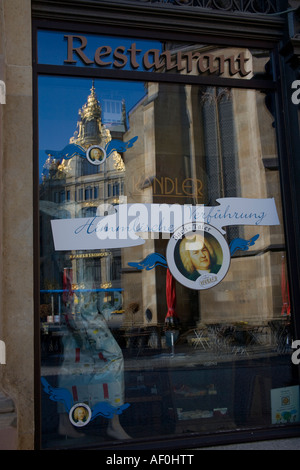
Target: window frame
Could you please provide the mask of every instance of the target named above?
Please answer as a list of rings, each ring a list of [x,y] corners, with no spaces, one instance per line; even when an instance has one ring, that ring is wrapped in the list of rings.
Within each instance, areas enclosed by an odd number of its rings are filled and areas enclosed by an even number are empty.
[[[33,95],[34,133],[34,248],[35,285],[34,289],[35,311],[35,397],[36,447],[40,448],[41,427],[40,422],[40,399],[41,395],[40,378],[40,330],[38,309],[39,305],[39,262],[38,155],[38,77],[43,75],[130,80],[211,85],[212,86],[273,90],[276,102],[275,119],[277,125],[277,140],[282,202],[284,218],[284,230],[288,260],[288,271],[290,283],[291,302],[293,307],[293,325],[295,337],[300,335],[300,314],[299,269],[293,261],[292,253],[297,251],[297,242],[295,234],[287,228],[297,221],[292,211],[293,190],[290,186],[289,138],[284,120],[283,83],[279,77],[277,81],[255,79],[247,80],[209,76],[179,76],[149,72],[142,72],[113,70],[40,64],[37,63],[37,33],[39,29],[66,31],[74,31],[82,33],[108,34],[112,36],[159,39],[180,40],[225,46],[256,47],[269,50],[273,58],[273,76],[282,77],[282,64],[279,51],[282,34],[283,22],[277,19],[260,19],[259,31],[253,31],[252,19],[244,18],[239,28],[245,23],[249,28],[243,36],[231,40],[224,25],[218,33],[210,24],[210,31],[205,34],[201,31],[201,24],[205,21],[206,13],[198,14],[202,19],[199,25],[195,26],[192,19],[193,12],[178,19],[178,13],[170,15],[172,21],[168,31],[164,31],[158,16],[160,10],[151,13],[151,28],[144,30],[135,26],[127,28],[124,21],[110,15],[110,26],[104,26],[99,19],[94,17],[94,11],[91,6],[89,21],[80,22],[74,8],[74,15],[70,14],[71,21],[62,20],[60,12],[55,12],[51,1],[51,19],[33,19]],[[300,427],[299,423],[279,430],[271,428],[252,430],[251,435],[245,429],[237,436],[235,432],[224,433],[221,437],[215,434],[183,437],[175,436],[164,442],[154,442],[150,438],[146,448],[153,449],[154,444],[156,449],[177,448],[179,441],[181,446],[189,447],[222,444],[250,439],[258,440],[268,438],[299,434]],[[134,18],[135,12],[130,8],[125,13],[125,7],[121,13],[127,18]],[[126,443],[124,449],[138,449],[138,445]],[[175,16],[180,24],[180,32],[174,32],[178,25],[174,23]],[[263,33],[266,23],[269,28],[268,33]],[[136,22],[140,25],[142,21],[138,15]],[[217,20],[221,21],[221,14],[216,14]],[[96,5],[96,11],[101,10],[101,5]],[[139,14],[144,10],[140,8]],[[38,11],[35,6],[33,11]]]

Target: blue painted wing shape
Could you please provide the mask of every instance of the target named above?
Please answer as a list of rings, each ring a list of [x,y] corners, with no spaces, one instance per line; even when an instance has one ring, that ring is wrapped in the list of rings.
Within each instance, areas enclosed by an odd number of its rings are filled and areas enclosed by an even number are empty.
[[[108,143],[105,148],[107,158],[114,151],[121,152],[121,153],[126,151],[127,149],[132,147],[134,143],[138,138],[137,136],[136,136],[129,140],[130,141],[125,142],[115,139],[114,139],[109,142]]]
[[[86,157],[86,152],[81,146],[74,144],[68,144],[68,145],[64,147],[61,151],[47,150],[45,150],[45,153],[57,159],[68,159],[72,158],[76,154],[82,157]]]
[[[250,248],[248,247],[254,245],[256,240],[259,238],[259,234],[258,234],[254,236],[249,240],[246,240],[239,238],[234,239],[230,244],[230,252],[232,256],[236,251],[242,250],[240,251],[246,251]]]
[[[126,409],[131,405],[127,403],[124,404],[119,407],[114,407],[108,403],[106,402],[98,402],[92,409],[92,413],[91,420],[92,420],[98,416],[103,416],[103,417],[111,419],[115,414],[120,415]]]
[[[149,255],[142,261],[140,262],[129,262],[128,265],[134,267],[135,267],[140,270],[144,269],[149,270],[153,269],[154,268],[159,265],[165,267],[167,267],[167,263],[165,257],[161,255],[158,253],[153,253]]]
[[[44,391],[48,394],[50,399],[53,401],[59,402],[63,404],[64,404],[66,411],[69,412],[73,405],[73,398],[69,390],[62,388],[56,388],[51,386],[43,376],[41,379]]]

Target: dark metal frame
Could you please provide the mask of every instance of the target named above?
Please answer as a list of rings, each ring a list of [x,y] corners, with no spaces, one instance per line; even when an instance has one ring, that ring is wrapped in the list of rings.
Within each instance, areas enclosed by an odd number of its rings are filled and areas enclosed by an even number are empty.
[[[205,10],[227,12],[237,12],[259,14],[274,14],[279,13],[288,8],[288,1],[268,0],[119,0],[123,5],[138,4],[142,4],[146,6],[150,4],[155,4],[156,7],[166,7],[177,8],[190,7]]]
[[[198,83],[226,86],[276,90],[276,100],[275,123],[277,131],[285,231],[287,249],[291,299],[293,308],[295,338],[300,337],[300,223],[300,189],[296,179],[300,174],[300,169],[295,157],[295,151],[299,146],[299,134],[297,110],[291,107],[291,101],[287,95],[287,87],[296,76],[296,71],[289,66],[279,54],[280,49],[288,44],[290,39],[286,33],[286,20],[282,16],[267,14],[246,14],[237,9],[231,12],[218,9],[199,8],[200,2],[189,0],[189,5],[179,6],[180,0],[176,0],[171,5],[169,1],[139,0],[32,0],[33,26],[33,105],[35,146],[34,151],[34,194],[35,300],[36,310],[35,333],[35,381],[36,449],[40,448],[40,341],[39,317],[38,313],[39,299],[39,227],[38,204],[38,163],[37,141],[38,131],[37,108],[38,104],[37,87],[38,75],[54,75],[98,77],[141,80]],[[38,29],[56,30],[115,35],[120,36],[188,41],[199,43],[270,49],[274,59],[274,72],[275,81],[228,79],[217,77],[184,77],[165,74],[105,70],[65,66],[37,65],[36,34]],[[201,434],[197,435],[164,439],[159,442],[152,440],[131,442],[123,445],[123,449],[167,449],[186,448],[269,439],[284,437],[299,436],[300,425],[290,425],[277,428],[255,429],[206,435]],[[118,449],[121,445],[110,445],[107,449]],[[243,4],[233,0],[232,5]],[[220,5],[214,1],[211,5]],[[297,366],[294,373],[299,373]],[[207,0],[201,4],[209,4]]]
[[[163,1],[155,2],[150,2],[142,0],[32,0],[32,8],[33,18],[45,21],[71,21],[78,24],[86,24],[87,28],[92,28],[96,25],[103,27],[115,26],[130,30],[140,29],[145,34],[154,34],[158,32],[185,34],[190,35],[194,33],[209,36],[212,42],[221,39],[221,44],[244,39],[249,40],[250,36],[253,43],[262,40],[268,43],[282,39],[282,33],[285,22],[278,9],[277,14],[260,14],[224,11],[219,9],[199,8],[191,6],[179,6],[175,4],[167,4]]]

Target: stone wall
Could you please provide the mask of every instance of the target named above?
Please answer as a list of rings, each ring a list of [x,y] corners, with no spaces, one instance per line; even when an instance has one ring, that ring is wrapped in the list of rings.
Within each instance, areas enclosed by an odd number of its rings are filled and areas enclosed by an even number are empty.
[[[0,275],[0,336],[6,345],[6,364],[0,365],[0,390],[14,403],[17,420],[17,443],[10,441],[6,447],[14,446],[18,449],[28,450],[33,448],[34,437],[34,424],[33,317],[33,177],[32,158],[33,146],[32,105],[31,0],[0,0],[0,78],[6,82],[6,104],[0,105],[0,216],[1,250]],[[1,420],[0,427],[4,426],[5,420]]]

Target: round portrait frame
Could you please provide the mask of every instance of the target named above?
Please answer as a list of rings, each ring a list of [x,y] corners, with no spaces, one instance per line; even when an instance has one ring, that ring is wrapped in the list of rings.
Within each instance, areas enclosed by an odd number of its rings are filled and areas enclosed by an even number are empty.
[[[77,403],[70,409],[69,414],[69,418],[72,424],[77,427],[83,427],[85,426],[90,422],[92,414],[91,411],[90,407],[85,403]],[[79,422],[74,419],[74,413],[77,408],[83,408],[86,410],[87,414],[87,419],[83,422]]]
[[[103,164],[106,159],[106,152],[104,148],[98,145],[93,145],[88,148],[86,152],[86,157],[89,162],[94,165],[99,165]],[[103,158],[100,160],[93,160],[91,157],[91,153],[93,149],[97,149],[101,151],[103,155]]]
[[[186,224],[178,228],[173,234],[168,243],[166,252],[166,256],[168,267],[171,273],[178,282],[188,288],[195,290],[207,290],[219,284],[225,277],[229,269],[231,260],[230,249],[224,237],[220,231],[213,226],[205,223],[196,222]],[[175,254],[182,239],[186,235],[191,233],[200,234],[205,237],[205,233],[214,238],[222,251],[222,263],[217,273],[207,273],[201,274],[196,280],[190,279],[182,271],[178,266]]]

